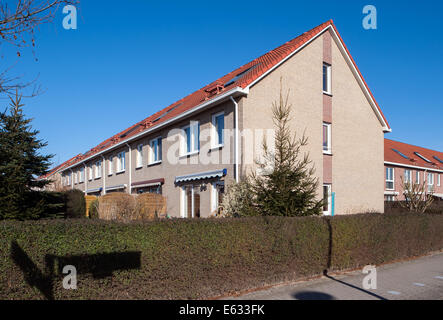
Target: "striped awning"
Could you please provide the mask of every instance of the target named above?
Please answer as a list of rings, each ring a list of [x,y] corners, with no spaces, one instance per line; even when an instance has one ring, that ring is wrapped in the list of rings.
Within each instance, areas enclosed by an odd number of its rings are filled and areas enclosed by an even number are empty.
[[[106,188],[106,191],[109,191],[123,189],[127,187],[127,185],[125,184],[120,184],[122,185],[117,185],[109,187]]]
[[[87,192],[85,193],[92,193],[101,192],[102,190],[101,186],[100,188],[89,189],[85,191]]]
[[[160,179],[154,179],[142,181],[132,183],[131,186],[131,188],[140,188],[145,187],[156,186],[164,184],[164,179],[162,178],[158,178]]]
[[[227,172],[227,171],[226,167],[225,169],[213,171],[197,173],[188,175],[181,176],[177,176],[175,179],[175,183],[179,183],[182,182],[199,180],[206,179],[221,177],[226,176]]]

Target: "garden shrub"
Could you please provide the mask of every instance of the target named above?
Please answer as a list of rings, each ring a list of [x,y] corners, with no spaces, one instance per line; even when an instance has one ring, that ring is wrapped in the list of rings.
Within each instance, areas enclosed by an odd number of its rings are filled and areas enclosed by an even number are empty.
[[[11,258],[11,248],[19,247],[29,258],[44,275],[53,274],[52,288],[54,299],[191,299],[206,298],[321,274],[324,269],[337,270],[362,267],[368,264],[377,264],[420,255],[443,249],[443,215],[402,213],[398,214],[367,214],[327,217],[259,217],[212,219],[166,219],[143,222],[122,223],[102,220],[82,219],[27,221],[0,221],[0,299],[44,299],[42,293],[35,287],[29,285],[21,269]],[[64,290],[61,284],[64,276],[60,268],[66,264],[74,264],[78,271],[78,290]],[[139,255],[140,264],[134,268],[124,269],[130,255]],[[100,269],[109,270],[100,276],[93,273]]]
[[[77,189],[73,189],[65,192],[66,200],[66,218],[85,218],[86,216],[86,203],[85,199],[84,194],[83,192]]]
[[[92,200],[89,206],[89,218],[93,219],[97,219],[99,218],[98,211],[98,207],[99,203],[98,199]]]

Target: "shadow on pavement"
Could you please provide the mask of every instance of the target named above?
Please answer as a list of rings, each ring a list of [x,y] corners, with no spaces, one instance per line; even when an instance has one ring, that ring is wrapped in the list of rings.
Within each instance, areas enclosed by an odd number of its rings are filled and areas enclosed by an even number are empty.
[[[367,290],[363,289],[351,284],[345,282],[334,278],[335,277],[330,276],[325,273],[324,276],[332,280],[347,286],[365,293],[378,299],[383,300],[388,300],[388,299],[378,295],[374,293]]]
[[[292,296],[297,299],[300,300],[335,300],[335,298],[331,295],[322,292],[312,291],[301,291],[303,292],[298,292],[293,294]]]

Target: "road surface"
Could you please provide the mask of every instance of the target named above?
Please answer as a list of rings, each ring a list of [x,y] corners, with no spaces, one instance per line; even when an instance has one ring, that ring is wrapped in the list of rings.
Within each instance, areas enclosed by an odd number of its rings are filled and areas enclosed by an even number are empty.
[[[413,260],[385,265],[376,268],[377,280],[377,289],[363,289],[363,280],[366,275],[361,270],[341,275],[325,276],[319,279],[276,286],[265,290],[252,292],[228,299],[273,300],[392,300],[443,300],[443,252]]]

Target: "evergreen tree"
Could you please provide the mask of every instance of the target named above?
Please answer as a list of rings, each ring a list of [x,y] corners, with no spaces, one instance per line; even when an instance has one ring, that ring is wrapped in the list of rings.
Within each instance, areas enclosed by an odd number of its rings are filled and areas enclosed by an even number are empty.
[[[284,98],[280,90],[280,98],[278,102],[273,103],[272,109],[274,126],[275,124],[274,148],[270,148],[264,139],[263,144],[263,158],[257,162],[259,173],[252,173],[250,178],[252,191],[257,209],[262,215],[295,216],[301,216],[318,215],[322,213],[323,200],[318,200],[317,196],[318,184],[318,179],[314,177],[315,170],[307,153],[301,149],[307,145],[308,141],[304,133],[302,137],[297,140],[296,133],[292,134],[290,126],[290,118],[291,106],[288,102],[289,94]]]
[[[35,178],[46,173],[50,165],[49,161],[53,155],[40,155],[39,150],[48,144],[37,139],[38,131],[32,129],[30,124],[32,120],[24,117],[22,109],[21,96],[16,92],[15,97],[10,97],[10,111],[6,110],[0,114],[0,219],[38,219],[43,213],[43,201],[38,190],[50,182],[46,180],[37,181]]]

